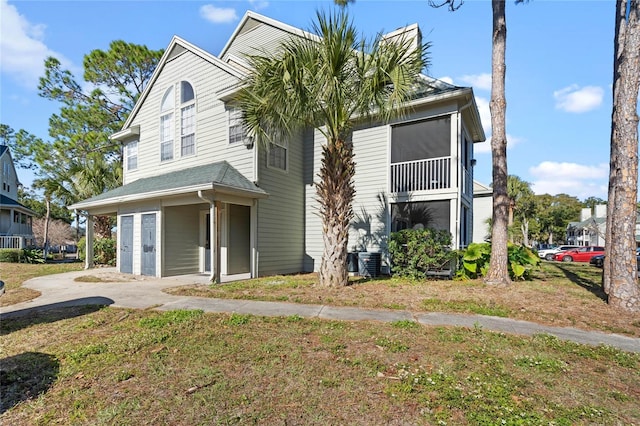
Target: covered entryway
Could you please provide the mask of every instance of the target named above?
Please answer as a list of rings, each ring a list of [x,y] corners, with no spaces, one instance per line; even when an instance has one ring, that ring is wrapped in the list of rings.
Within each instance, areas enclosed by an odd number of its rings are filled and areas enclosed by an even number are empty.
[[[118,214],[119,227],[119,267],[121,272],[161,277],[200,273],[207,273],[212,281],[218,282],[251,277],[257,270],[257,212],[259,199],[266,198],[268,194],[226,162],[222,161],[140,179],[69,207],[87,212],[87,258],[91,258],[90,251],[93,241],[92,214]]]
[[[251,272],[251,222],[250,207],[240,205],[228,204],[227,225],[228,232],[227,235],[227,275],[243,274]]]

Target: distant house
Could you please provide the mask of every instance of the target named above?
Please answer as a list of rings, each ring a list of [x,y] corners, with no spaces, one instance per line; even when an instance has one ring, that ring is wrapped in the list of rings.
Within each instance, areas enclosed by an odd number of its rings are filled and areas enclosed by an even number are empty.
[[[493,210],[493,190],[492,188],[474,180],[473,205],[473,237],[472,241],[475,243],[480,243],[490,241],[491,237],[491,230],[488,221],[492,218]]]
[[[160,277],[204,272],[219,281],[318,270],[324,246],[315,186],[321,162],[321,147],[325,141],[320,132],[310,129],[264,148],[246,137],[234,97],[247,70],[246,55],[277,49],[281,42],[292,37],[309,37],[304,31],[253,12],[247,12],[218,57],[180,38],[174,37],[121,131],[111,137],[123,144],[123,186],[69,207],[83,211],[88,217],[87,250],[91,250],[91,223],[93,215],[117,215],[118,237],[117,268],[122,272]],[[387,123],[372,123],[356,127],[351,135],[356,163],[354,209],[356,216],[350,235],[348,249],[381,253],[383,271],[389,268],[386,243],[391,232],[400,229],[429,226],[451,231],[454,248],[464,247],[473,240],[473,144],[486,140],[472,89],[422,76],[421,83],[403,118]],[[416,24],[388,34],[387,39],[405,33],[420,43],[421,34]]]
[[[18,195],[18,188],[20,184],[9,148],[5,145],[0,145],[0,179],[1,183],[0,194],[0,248],[23,248],[33,244],[32,220],[35,213],[17,201]]]
[[[603,204],[596,205],[593,212],[591,208],[583,208],[581,212],[580,222],[570,222],[567,227],[567,244],[581,246],[588,246],[592,245],[605,246],[605,241],[607,206]]]

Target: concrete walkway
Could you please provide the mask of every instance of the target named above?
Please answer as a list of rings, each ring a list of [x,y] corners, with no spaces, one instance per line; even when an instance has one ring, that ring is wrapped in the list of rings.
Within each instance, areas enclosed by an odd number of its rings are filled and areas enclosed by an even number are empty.
[[[208,276],[192,275],[162,279],[134,276],[128,281],[102,282],[78,282],[74,279],[81,276],[93,276],[105,279],[123,279],[113,268],[101,268],[88,271],[79,271],[35,278],[23,283],[24,287],[39,291],[43,294],[34,300],[0,308],[0,320],[28,314],[35,311],[61,307],[93,304],[108,305],[115,307],[144,309],[151,308],[162,310],[187,309],[201,309],[206,312],[251,314],[261,316],[288,316],[297,315],[302,317],[352,321],[378,321],[389,322],[403,320],[411,320],[429,326],[459,326],[472,328],[478,326],[485,330],[530,336],[534,334],[544,333],[566,340],[589,345],[604,344],[631,352],[640,352],[640,339],[613,334],[583,330],[567,327],[552,327],[530,322],[489,316],[437,313],[416,313],[407,311],[296,304],[292,303],[221,299],[171,295],[162,291],[166,288],[190,284],[208,284]]]

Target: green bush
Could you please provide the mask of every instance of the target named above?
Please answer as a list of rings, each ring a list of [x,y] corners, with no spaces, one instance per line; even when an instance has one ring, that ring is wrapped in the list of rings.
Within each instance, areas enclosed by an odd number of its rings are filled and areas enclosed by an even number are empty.
[[[471,243],[466,250],[460,250],[460,261],[461,267],[456,274],[456,278],[467,279],[475,279],[486,275],[489,267],[491,251],[491,247],[490,243]],[[508,244],[508,269],[511,280],[529,280],[533,271],[540,263],[540,258],[535,252],[525,246],[520,245]]]
[[[97,264],[113,266],[116,264],[116,240],[112,238],[95,238],[93,242],[94,256],[94,264]],[[78,258],[84,261],[86,258],[86,240],[83,236],[78,243]]]
[[[21,259],[22,250],[20,249],[0,249],[0,262],[17,263],[19,263]]]
[[[41,250],[29,249],[0,249],[0,262],[17,263],[44,263],[44,259]]]
[[[452,238],[449,231],[427,228],[418,230],[408,229],[392,233],[390,237],[389,251],[392,269],[392,274],[417,279],[424,279],[436,272],[440,272],[444,270],[450,270],[452,261],[457,258],[456,252],[450,250]]]

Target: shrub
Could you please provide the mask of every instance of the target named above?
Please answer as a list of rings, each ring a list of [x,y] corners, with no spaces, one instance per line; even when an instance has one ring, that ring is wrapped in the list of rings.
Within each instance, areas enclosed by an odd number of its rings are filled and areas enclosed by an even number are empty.
[[[424,279],[433,273],[451,269],[451,260],[456,259],[456,253],[450,250],[452,238],[448,231],[427,228],[418,230],[408,229],[392,233],[389,244],[389,251],[393,274],[416,279]]]
[[[116,263],[116,240],[112,238],[97,238],[93,240],[94,258],[94,264],[100,264],[114,266]],[[86,237],[82,237],[78,243],[78,258],[84,261],[86,258]]]
[[[460,251],[460,259],[461,267],[456,274],[456,278],[467,279],[475,279],[486,275],[489,267],[491,251],[491,247],[490,243],[472,243],[464,250]],[[540,259],[538,255],[530,249],[521,245],[508,244],[508,269],[511,280],[530,280],[532,272],[540,263]]]
[[[0,249],[0,262],[17,263],[19,263],[21,258],[21,254],[22,250],[20,249]]]

